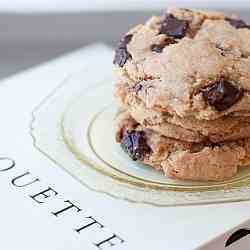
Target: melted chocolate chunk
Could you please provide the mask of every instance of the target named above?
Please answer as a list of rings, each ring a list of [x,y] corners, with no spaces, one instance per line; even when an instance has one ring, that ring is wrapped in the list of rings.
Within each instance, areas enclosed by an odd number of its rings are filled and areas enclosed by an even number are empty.
[[[124,49],[117,49],[115,52],[115,57],[113,63],[120,66],[120,67],[124,66],[127,60],[127,59],[131,58],[131,57],[128,52]]]
[[[229,108],[237,102],[243,95],[243,90],[233,85],[229,82],[223,78],[221,78],[221,79],[203,89],[202,90],[203,97],[209,105],[214,107],[215,109],[219,111],[223,111]]]
[[[134,161],[139,160],[143,160],[145,155],[151,152],[151,150],[149,146],[147,144],[145,136],[143,131],[139,131],[134,130],[130,131],[125,131],[121,142],[121,146],[124,151],[128,153],[128,154]]]
[[[229,22],[231,25],[237,29],[244,28],[248,28],[249,30],[250,26],[247,24],[242,20],[238,19],[226,18],[225,20]]]
[[[164,19],[160,24],[160,34],[165,34],[168,36],[179,39],[183,38],[185,35],[189,25],[188,21],[184,20],[180,20],[175,17],[171,14],[167,14]]]
[[[174,39],[168,38],[167,38],[160,44],[154,44],[151,46],[151,50],[154,52],[159,53],[161,53],[163,49],[167,46],[171,44],[173,44],[177,43]]]
[[[113,62],[115,64],[120,66],[121,68],[126,63],[127,59],[131,58],[131,56],[127,50],[127,45],[131,40],[133,35],[131,34],[127,35],[119,42],[119,43],[115,51],[115,56]]]
[[[142,90],[143,87],[141,83],[137,83],[133,86],[133,90],[134,90],[137,95],[138,93],[138,92]]]
[[[129,34],[127,35],[123,38],[121,40],[118,45],[118,48],[125,48],[126,50],[127,46],[127,45],[131,40],[133,36],[132,34]]]
[[[151,49],[152,51],[157,53],[161,53],[162,51],[165,47],[165,45],[163,44],[153,44],[151,47]]]

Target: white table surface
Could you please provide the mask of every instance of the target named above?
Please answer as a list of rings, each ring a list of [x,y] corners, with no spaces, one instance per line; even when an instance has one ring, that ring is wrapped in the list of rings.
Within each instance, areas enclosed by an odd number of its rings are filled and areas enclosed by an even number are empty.
[[[30,109],[53,89],[70,73],[80,70],[88,63],[93,67],[97,64],[90,58],[96,58],[96,53],[103,56],[99,63],[106,63],[111,59],[112,51],[100,45],[99,47],[82,49],[54,60],[50,62],[11,77],[0,83],[0,111],[2,115],[1,122],[0,139],[1,154],[17,157],[18,167],[13,174],[16,174],[28,169],[39,176],[46,184],[50,184],[63,195],[84,204],[88,209],[108,223],[110,227],[115,228],[126,238],[128,244],[123,249],[141,249],[143,237],[146,244],[142,249],[173,250],[190,250],[214,238],[214,237],[250,218],[250,202],[232,203],[197,206],[158,208],[147,205],[134,204],[108,197],[102,194],[87,190],[77,181],[29,146],[24,144],[23,138],[18,129],[26,130],[27,123],[30,119]],[[85,247],[85,241],[77,242],[75,238],[68,237],[68,229],[64,227],[66,223],[70,227],[69,221],[62,223],[55,223],[50,217],[46,204],[42,207],[36,208],[27,197],[29,189],[18,191],[9,191],[10,186],[9,182],[12,174],[6,173],[0,173],[0,185],[1,207],[0,219],[1,225],[0,230],[1,240],[1,248],[8,250],[20,249],[33,250],[68,250],[93,249]],[[144,235],[135,231],[141,221],[140,216],[148,218],[148,230],[145,226],[145,232],[154,231],[154,235]],[[138,235],[138,243],[136,237],[131,239],[130,231]],[[157,233],[158,228],[154,225],[160,225],[165,230]],[[111,215],[119,218],[114,221],[108,221]],[[17,111],[17,109],[28,110],[23,114]],[[26,139],[31,144],[31,139],[27,134]],[[121,214],[125,221],[120,222]],[[166,244],[162,245],[162,237]]]

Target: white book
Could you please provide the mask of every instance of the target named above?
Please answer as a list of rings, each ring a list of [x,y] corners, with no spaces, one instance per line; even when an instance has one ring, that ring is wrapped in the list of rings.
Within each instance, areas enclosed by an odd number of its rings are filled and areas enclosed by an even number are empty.
[[[250,202],[230,202],[222,203],[208,199],[208,204],[195,205],[189,200],[185,200],[181,207],[179,200],[174,206],[169,199],[153,200],[155,196],[139,196],[140,188],[133,193],[137,188],[133,186],[127,187],[123,183],[115,182],[104,175],[96,175],[95,171],[77,159],[73,159],[73,153],[66,150],[66,146],[61,139],[60,123],[53,123],[61,110],[65,110],[66,118],[69,114],[69,125],[75,126],[77,112],[68,113],[68,103],[71,94],[76,100],[80,93],[85,93],[85,88],[95,86],[100,87],[112,78],[111,66],[112,62],[112,50],[103,45],[95,45],[74,52],[4,80],[0,84],[0,111],[1,115],[0,136],[0,190],[1,198],[0,221],[1,249],[10,250],[18,249],[33,250],[78,250],[105,249],[120,250],[124,249],[165,250],[181,250],[202,249],[206,250],[239,249],[245,250],[249,248],[250,240],[248,233],[250,226],[249,218]],[[241,196],[247,201],[249,192]],[[88,98],[94,98],[96,94],[88,94]],[[78,83],[77,77],[80,73],[82,77]],[[83,117],[82,123],[86,122],[87,117]],[[109,179],[113,188],[108,187]],[[89,178],[93,174],[97,179]],[[78,138],[80,143],[85,138]]]

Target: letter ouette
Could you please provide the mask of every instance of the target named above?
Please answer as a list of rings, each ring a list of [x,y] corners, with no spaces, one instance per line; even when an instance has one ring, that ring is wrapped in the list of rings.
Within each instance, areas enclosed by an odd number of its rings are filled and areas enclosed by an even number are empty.
[[[12,180],[11,182],[13,186],[18,187],[24,187],[32,184],[38,181],[40,181],[40,179],[36,178],[30,180],[26,180],[23,178],[27,177],[25,176],[31,176],[31,173],[28,171],[26,172],[25,173],[18,176],[13,179]],[[22,180],[24,179],[26,181],[22,182],[24,183],[21,182],[22,183],[18,183],[19,180],[19,182]]]
[[[48,187],[48,188],[34,195],[30,195],[30,199],[31,198],[39,204],[44,203],[44,201],[39,200],[38,197],[42,196],[43,199],[46,199],[52,196],[48,193],[53,193],[54,196],[58,195],[58,194],[55,190],[50,187]]]
[[[0,172],[8,171],[9,170],[13,168],[14,166],[15,168],[15,161],[10,158],[6,157],[0,157]]]
[[[85,218],[92,220],[90,221],[92,222],[90,222],[87,224],[86,224],[80,228],[75,229],[76,232],[79,233],[83,230],[93,225],[97,225],[101,228],[102,228],[105,226],[103,225],[94,218],[91,216]]]
[[[52,214],[56,216],[56,217],[60,214],[72,208],[75,208],[77,213],[78,212],[82,211],[82,209],[81,209],[72,203],[71,201],[67,200],[65,201],[63,201],[70,204],[69,206],[62,209],[56,212],[52,212]]]
[[[124,240],[120,238],[120,237],[115,234],[112,235],[112,236],[98,243],[94,243],[94,244],[98,249],[103,250],[108,248],[106,247],[112,247],[118,244],[120,244],[124,243]],[[116,243],[112,240],[116,240],[114,239],[118,240],[118,243]]]

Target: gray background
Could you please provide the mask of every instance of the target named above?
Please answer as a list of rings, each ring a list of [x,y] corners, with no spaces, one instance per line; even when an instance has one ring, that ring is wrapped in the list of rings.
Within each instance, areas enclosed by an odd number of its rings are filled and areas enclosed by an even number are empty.
[[[0,78],[6,77],[12,74],[30,67],[48,60],[59,55],[92,43],[101,41],[113,46],[119,39],[129,28],[138,23],[144,22],[147,18],[153,14],[160,14],[155,11],[150,12],[122,12],[88,13],[60,14],[40,14],[36,15],[28,14],[10,14],[0,13]],[[229,10],[226,12],[239,14],[243,19],[250,20],[249,14],[248,10]]]

